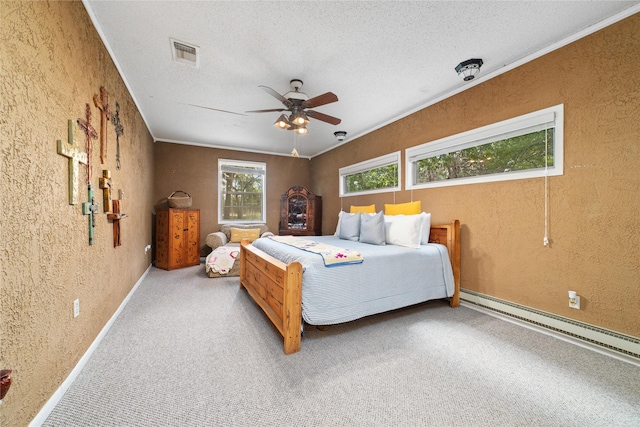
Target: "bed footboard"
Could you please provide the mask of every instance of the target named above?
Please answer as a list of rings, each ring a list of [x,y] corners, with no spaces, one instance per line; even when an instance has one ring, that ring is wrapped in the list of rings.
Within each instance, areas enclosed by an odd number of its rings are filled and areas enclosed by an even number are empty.
[[[302,324],[301,302],[302,282],[302,265],[298,262],[293,262],[287,265],[253,246],[246,240],[241,243],[240,258],[240,287],[244,287],[252,298],[262,309],[284,338],[284,354],[294,353],[300,351]]]

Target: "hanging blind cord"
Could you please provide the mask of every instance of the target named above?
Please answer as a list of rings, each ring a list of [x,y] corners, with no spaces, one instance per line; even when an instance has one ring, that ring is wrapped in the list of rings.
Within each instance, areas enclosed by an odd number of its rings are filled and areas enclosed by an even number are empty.
[[[545,162],[544,191],[544,229],[543,246],[549,246],[548,231],[548,125],[545,129]]]

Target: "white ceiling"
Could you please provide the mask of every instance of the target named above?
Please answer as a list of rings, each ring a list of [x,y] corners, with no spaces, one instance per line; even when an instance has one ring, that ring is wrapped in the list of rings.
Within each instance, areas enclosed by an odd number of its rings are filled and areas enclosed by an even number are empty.
[[[347,131],[345,143],[435,102],[494,76],[640,10],[640,1],[221,1],[111,1],[82,0],[123,77],[154,139],[161,141],[288,155],[296,142],[301,157],[312,157],[340,145],[332,133],[338,130]],[[280,113],[244,113],[248,110],[280,108],[282,104],[258,86],[265,85],[282,94],[289,90],[289,81],[295,78],[305,81],[302,90],[311,98],[330,91],[338,95],[338,102],[314,108],[319,112],[342,118],[342,123],[336,126],[311,119],[308,135],[299,135],[272,126]],[[199,46],[199,67],[173,61],[170,38]],[[453,70],[457,64],[471,58],[482,58],[484,62],[478,78],[465,83]]]

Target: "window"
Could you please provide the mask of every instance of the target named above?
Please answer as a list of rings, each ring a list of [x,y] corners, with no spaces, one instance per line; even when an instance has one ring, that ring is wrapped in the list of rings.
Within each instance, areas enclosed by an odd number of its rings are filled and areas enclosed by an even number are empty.
[[[219,212],[218,223],[233,222],[266,222],[265,182],[266,170],[266,164],[262,163],[219,159],[218,166],[219,196],[218,200]]]
[[[340,191],[340,196],[358,195],[385,192],[400,190],[401,182],[400,151],[348,166],[339,169]]]
[[[538,177],[563,174],[563,104],[542,110],[407,149],[407,189],[413,189]]]

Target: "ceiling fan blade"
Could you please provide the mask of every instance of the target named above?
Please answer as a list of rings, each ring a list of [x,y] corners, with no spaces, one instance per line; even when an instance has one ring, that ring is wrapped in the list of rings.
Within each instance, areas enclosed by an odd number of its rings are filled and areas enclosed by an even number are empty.
[[[332,92],[328,92],[323,94],[302,102],[302,108],[313,108],[331,103],[338,101],[338,97]]]
[[[280,94],[273,89],[267,86],[260,85],[259,87],[260,87],[284,104],[285,106],[289,107],[292,105],[291,101],[290,101]]]
[[[185,103],[184,105],[186,105],[194,107],[206,109],[214,111],[222,112],[232,114],[244,116],[246,116],[246,114],[233,112],[231,111],[224,110],[198,105]]]
[[[237,115],[246,116],[246,114],[225,110],[199,105],[183,102],[172,100],[163,99],[154,97],[155,96],[149,96],[150,98],[159,100],[163,102],[171,102],[177,104],[195,107],[197,108],[201,108],[225,113]]]
[[[288,111],[285,109],[279,108],[281,109],[270,109],[258,110],[254,110],[246,111],[246,113],[254,113],[273,112],[277,112]]]
[[[305,110],[306,115],[312,118],[326,122],[335,125],[337,125],[341,123],[341,119],[325,114],[315,111],[311,110],[307,110],[306,112]]]

